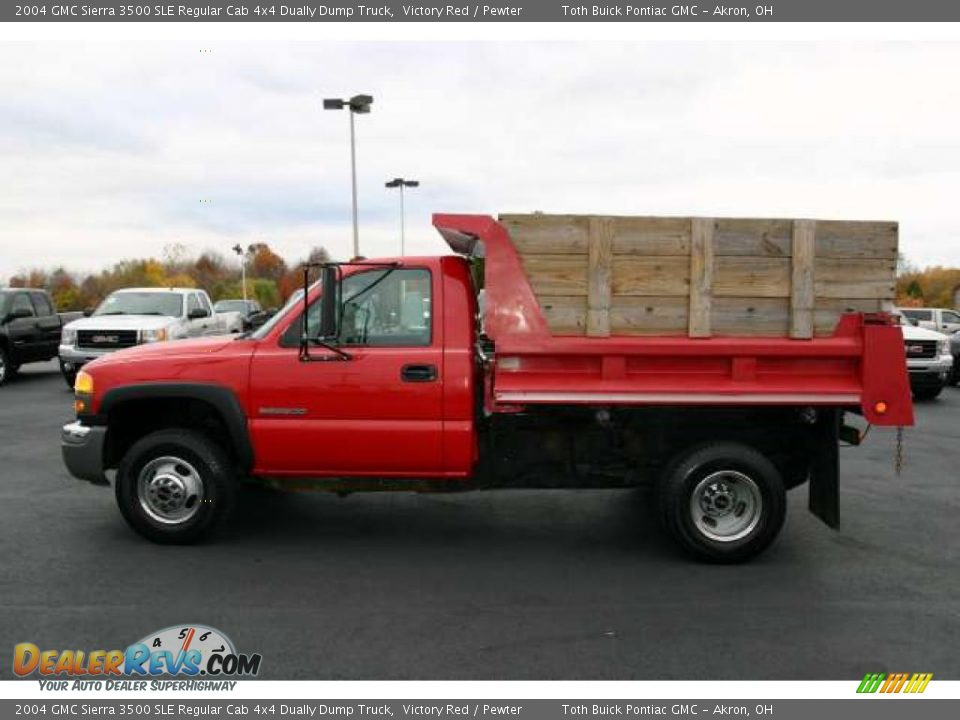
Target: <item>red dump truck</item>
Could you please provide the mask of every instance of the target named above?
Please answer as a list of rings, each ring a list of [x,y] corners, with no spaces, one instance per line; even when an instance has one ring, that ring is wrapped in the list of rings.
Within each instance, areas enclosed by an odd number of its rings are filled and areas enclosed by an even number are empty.
[[[860,442],[858,425],[910,426],[913,412],[900,328],[883,310],[892,298],[897,239],[895,223],[532,215],[510,216],[436,215],[433,222],[455,254],[327,264],[307,290],[258,330],[242,337],[189,340],[123,350],[89,364],[76,379],[76,421],[64,427],[61,445],[66,466],[74,476],[99,484],[113,483],[120,511],[135,531],[156,542],[187,543],[205,537],[228,515],[241,479],[286,489],[442,491],[512,488],[653,488],[664,527],[687,551],[704,560],[742,562],[767,548],[784,523],[787,490],[808,482],[810,510],[832,527],[838,524],[838,446]]]

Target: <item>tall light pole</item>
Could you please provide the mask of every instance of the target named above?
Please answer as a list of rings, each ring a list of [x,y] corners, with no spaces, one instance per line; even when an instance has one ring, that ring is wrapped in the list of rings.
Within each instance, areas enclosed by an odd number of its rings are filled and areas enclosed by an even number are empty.
[[[407,187],[414,188],[419,186],[419,181],[415,180],[409,180],[398,177],[385,183],[385,188],[399,188],[400,192],[401,228],[401,256],[405,256],[405,221],[404,198],[404,189]]]
[[[354,115],[358,113],[365,114],[370,112],[370,107],[374,99],[369,95],[356,95],[349,99],[340,99],[328,98],[323,100],[323,109],[328,110],[339,110],[349,108],[350,123],[351,172],[352,176],[352,208],[353,230],[353,257],[359,257],[358,215],[356,165]]]
[[[245,252],[241,245],[237,244],[232,249],[240,258],[241,266],[242,288],[243,301],[247,301],[247,291],[245,279],[245,269],[246,261]]]

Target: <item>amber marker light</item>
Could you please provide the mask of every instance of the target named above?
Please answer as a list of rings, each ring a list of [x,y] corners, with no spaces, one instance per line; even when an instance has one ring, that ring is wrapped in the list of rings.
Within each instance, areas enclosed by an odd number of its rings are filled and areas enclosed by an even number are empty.
[[[74,387],[76,394],[83,394],[92,395],[94,390],[94,382],[92,376],[81,370],[76,377]]]
[[[875,402],[874,409],[878,415],[883,415],[887,413],[888,407],[887,403],[882,401]]]

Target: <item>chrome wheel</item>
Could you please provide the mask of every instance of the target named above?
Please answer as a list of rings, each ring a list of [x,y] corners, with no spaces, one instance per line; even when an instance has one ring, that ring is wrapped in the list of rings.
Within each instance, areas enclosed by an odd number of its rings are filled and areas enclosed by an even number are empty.
[[[164,456],[155,459],[146,464],[139,474],[137,484],[137,494],[141,508],[152,519],[167,526],[184,523],[196,515],[203,500],[203,482],[197,470],[189,463],[182,459],[170,456]]]
[[[690,512],[693,523],[697,530],[709,539],[719,542],[733,542],[746,537],[756,529],[762,515],[763,501],[759,487],[750,477],[738,471],[724,470],[709,474],[696,485],[690,499]]]

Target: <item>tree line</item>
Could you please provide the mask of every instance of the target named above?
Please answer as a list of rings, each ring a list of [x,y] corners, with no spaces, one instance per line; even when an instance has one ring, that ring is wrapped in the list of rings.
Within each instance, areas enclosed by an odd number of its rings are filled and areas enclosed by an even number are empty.
[[[166,247],[161,258],[126,259],[98,272],[86,274],[75,273],[62,266],[49,270],[36,268],[20,272],[9,278],[9,286],[44,288],[50,293],[59,311],[74,311],[95,307],[114,290],[132,287],[194,287],[206,290],[213,300],[243,298],[239,256],[229,256],[213,251],[206,251],[197,256],[191,255],[185,246],[177,244]],[[288,263],[265,243],[255,243],[247,246],[243,256],[246,267],[247,297],[258,300],[263,308],[279,307],[303,282],[301,262]],[[307,258],[309,262],[327,262],[331,259],[325,248],[318,246],[312,249]]]

